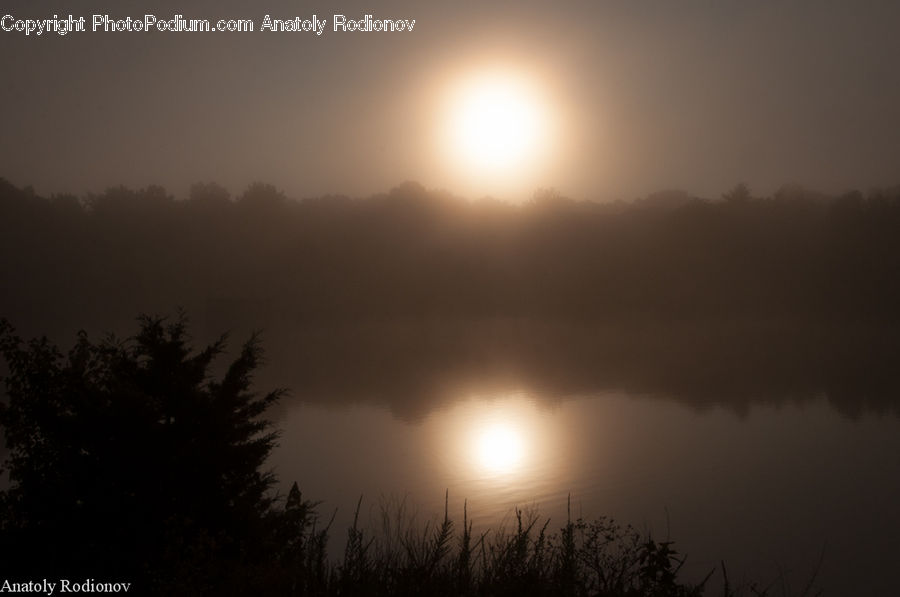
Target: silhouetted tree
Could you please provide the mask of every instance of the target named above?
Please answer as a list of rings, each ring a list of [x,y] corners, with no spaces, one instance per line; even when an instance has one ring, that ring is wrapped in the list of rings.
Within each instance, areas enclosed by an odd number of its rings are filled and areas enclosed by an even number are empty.
[[[215,206],[226,205],[230,203],[230,194],[227,189],[214,182],[205,183],[199,182],[191,185],[189,193],[189,199],[194,202],[206,205]]]
[[[741,203],[749,201],[751,197],[750,189],[746,183],[741,182],[727,192],[722,195],[722,198],[726,201],[736,203]]]
[[[530,200],[527,204],[531,209],[548,210],[562,209],[569,207],[573,204],[572,200],[565,196],[556,189],[552,188],[540,188],[534,191]]]
[[[96,344],[82,332],[67,356],[44,338],[23,343],[6,320],[0,320],[0,351],[10,370],[5,379],[9,402],[0,406],[0,418],[9,450],[7,467],[12,487],[2,493],[0,516],[0,559],[7,575],[117,575],[160,590],[179,592],[187,587],[214,587],[251,569],[250,564],[278,553],[276,520],[269,492],[275,477],[260,470],[277,437],[261,414],[281,395],[279,390],[260,395],[251,391],[252,376],[261,356],[255,336],[246,344],[220,380],[211,379],[209,369],[213,359],[224,351],[224,338],[201,351],[192,353],[184,318],[172,322],[142,316],[138,335],[122,342],[110,337]],[[296,495],[291,503],[292,517],[303,504]]]
[[[274,186],[270,184],[259,182],[254,182],[246,189],[239,199],[239,204],[245,207],[258,208],[275,208],[284,204],[287,200],[285,194]]]

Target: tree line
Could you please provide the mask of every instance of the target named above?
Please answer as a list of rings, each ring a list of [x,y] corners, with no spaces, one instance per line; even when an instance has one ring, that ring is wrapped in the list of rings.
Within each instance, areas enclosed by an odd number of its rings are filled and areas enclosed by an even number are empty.
[[[571,200],[551,190],[539,190],[530,201],[518,206],[489,198],[469,201],[410,182],[363,200],[334,195],[293,201],[271,185],[255,183],[235,199],[216,183],[194,184],[187,199],[177,199],[158,185],[136,190],[118,186],[98,194],[41,196],[0,179],[0,250],[3,257],[4,313],[26,318],[70,308],[78,314],[150,311],[165,312],[180,304],[197,310],[250,308],[303,320],[415,317],[545,317],[635,319],[799,318],[830,321],[895,321],[900,291],[900,187],[830,196],[789,185],[770,196],[757,197],[743,184],[714,199],[697,198],[683,191],[666,191],[630,201],[600,203]]]

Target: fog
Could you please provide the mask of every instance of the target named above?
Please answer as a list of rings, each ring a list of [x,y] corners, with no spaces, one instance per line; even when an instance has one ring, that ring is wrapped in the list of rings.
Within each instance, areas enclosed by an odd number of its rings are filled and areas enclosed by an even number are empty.
[[[215,180],[237,195],[253,180],[269,181],[296,198],[336,193],[365,197],[408,179],[468,196],[494,194],[522,201],[537,187],[555,186],[568,196],[603,200],[643,196],[662,188],[683,188],[710,197],[742,180],[764,195],[787,183],[799,183],[831,193],[896,183],[900,82],[893,60],[900,51],[892,26],[900,17],[896,3],[797,2],[793,3],[611,2],[379,3],[377,10],[360,2],[272,2],[251,8],[237,2],[166,3],[122,8],[120,3],[99,1],[88,5],[40,3],[9,10],[15,18],[49,18],[53,14],[139,16],[148,12],[164,17],[255,19],[254,33],[178,34],[89,33],[34,37],[5,31],[0,37],[4,133],[0,148],[1,174],[19,186],[32,185],[42,194],[100,192],[110,185],[144,186],[158,183],[181,195],[196,181]],[[457,77],[480,67],[497,65],[533,76],[550,98],[559,127],[557,142],[539,168],[521,172],[522,185],[498,185],[461,175],[444,159],[438,133],[443,124],[441,108]],[[262,18],[372,14],[418,21],[412,34],[347,33],[273,33],[258,30]]]
[[[234,199],[216,183],[195,184],[187,197],[177,198],[158,186],[136,190],[117,186],[97,195],[44,197],[5,182],[0,189],[0,253],[4,254],[2,314],[24,333],[64,340],[76,331],[130,333],[136,314],[171,315],[183,308],[205,342],[228,330],[239,336],[263,329],[271,355],[266,379],[309,399],[337,404],[374,398],[411,421],[472,388],[517,381],[542,395],[561,396],[613,388],[677,398],[699,408],[718,402],[742,414],[750,403],[827,398],[845,414],[896,412],[896,385],[891,382],[897,318],[900,199],[897,188],[829,195],[790,185],[769,197],[755,196],[746,185],[737,185],[717,198],[705,199],[680,191],[661,191],[635,201],[604,204],[572,200],[546,189],[523,204],[461,198],[408,182],[363,200],[337,196],[294,201],[272,185],[254,184]]]

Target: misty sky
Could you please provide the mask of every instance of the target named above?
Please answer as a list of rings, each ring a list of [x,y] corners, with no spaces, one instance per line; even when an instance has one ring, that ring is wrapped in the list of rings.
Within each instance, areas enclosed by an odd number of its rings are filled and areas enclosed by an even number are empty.
[[[900,183],[900,36],[900,2],[639,1],[422,1],[102,2],[88,2],[6,2],[1,11],[18,19],[105,13],[117,18],[152,13],[162,18],[253,19],[258,27],[264,16],[328,19],[328,28],[320,38],[310,33],[91,33],[32,36],[0,31],[0,108],[4,117],[0,145],[0,176],[43,193],[100,191],[113,184],[140,186],[157,183],[182,196],[194,181],[217,181],[237,194],[254,179],[273,183],[295,198],[336,192],[364,197],[410,179],[465,195],[526,193],[539,186],[553,186],[574,198],[630,198],[669,187],[714,197],[743,180],[757,193],[770,193],[784,183],[795,182],[829,192]],[[456,79],[485,66],[529,73],[549,102],[557,133],[540,167],[523,172],[519,188],[502,189],[451,169],[441,146],[442,109]],[[334,13],[417,20],[412,33],[336,33],[330,30]]]

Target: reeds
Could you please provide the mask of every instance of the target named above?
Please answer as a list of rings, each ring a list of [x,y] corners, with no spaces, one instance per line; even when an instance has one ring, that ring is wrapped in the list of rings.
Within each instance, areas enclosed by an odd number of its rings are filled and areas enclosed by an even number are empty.
[[[468,505],[464,503],[462,524],[459,528],[450,517],[446,497],[443,517],[420,525],[408,510],[404,500],[381,504],[374,531],[360,526],[361,497],[348,533],[342,562],[330,563],[326,557],[327,529],[315,532],[315,508],[304,501],[301,509],[293,499],[293,511],[306,517],[300,525],[295,521],[292,528],[306,535],[298,540],[303,556],[282,562],[281,572],[294,580],[289,585],[281,584],[289,595],[375,595],[496,596],[528,595],[547,596],[674,596],[683,597],[703,595],[706,581],[696,584],[681,581],[678,577],[683,560],[669,541],[659,542],[607,517],[589,521],[569,517],[563,527],[553,531],[550,519],[542,519],[535,510],[516,510],[512,528],[503,527],[475,535],[468,514]]]

